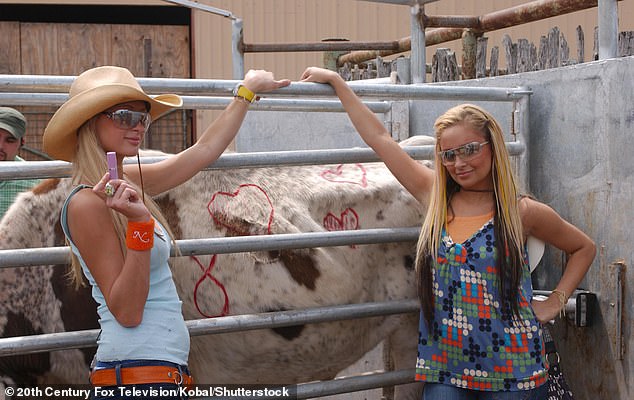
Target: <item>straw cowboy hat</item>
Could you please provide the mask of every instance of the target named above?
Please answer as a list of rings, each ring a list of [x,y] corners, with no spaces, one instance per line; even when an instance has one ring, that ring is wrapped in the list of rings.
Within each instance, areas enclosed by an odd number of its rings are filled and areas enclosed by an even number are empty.
[[[54,158],[72,162],[76,152],[78,129],[88,120],[99,113],[115,105],[126,102],[140,100],[147,102],[150,107],[149,113],[154,121],[171,109],[182,106],[182,99],[176,94],[164,94],[152,98],[145,93],[129,70],[114,66],[102,66],[85,71],[76,78],[70,87],[69,98],[55,113],[45,129],[43,137],[43,150]]]

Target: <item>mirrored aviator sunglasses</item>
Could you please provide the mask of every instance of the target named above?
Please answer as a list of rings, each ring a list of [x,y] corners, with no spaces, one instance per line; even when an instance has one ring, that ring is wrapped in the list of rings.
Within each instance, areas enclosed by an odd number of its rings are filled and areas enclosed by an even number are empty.
[[[464,161],[468,161],[476,157],[480,153],[483,146],[489,143],[489,141],[481,142],[471,142],[457,148],[447,150],[439,152],[441,159],[442,165],[451,165],[455,164],[457,157]]]
[[[115,111],[109,112],[107,111],[102,113],[112,120],[116,127],[120,129],[126,129],[130,130],[136,127],[140,122],[146,131],[151,123],[151,117],[149,113],[145,112],[134,111],[125,109],[121,109]]]

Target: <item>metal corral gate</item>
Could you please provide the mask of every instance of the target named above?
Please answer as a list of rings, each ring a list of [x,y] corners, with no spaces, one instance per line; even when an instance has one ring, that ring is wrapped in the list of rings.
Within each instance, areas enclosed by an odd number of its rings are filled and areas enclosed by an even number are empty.
[[[507,143],[511,155],[517,156],[515,166],[522,184],[527,188],[528,178],[528,122],[530,89],[522,88],[487,88],[355,83],[352,88],[358,95],[393,100],[459,100],[513,102],[512,131],[515,137]],[[181,240],[177,241],[181,256],[272,250],[414,241],[418,238],[418,228],[393,228],[350,231],[285,234],[261,236]],[[417,299],[390,302],[346,305],[270,313],[231,316],[187,321],[190,336],[290,326],[301,324],[414,312],[420,310]],[[379,160],[371,149],[339,149],[331,150],[224,154],[209,169],[341,163],[371,162]],[[181,93],[186,109],[223,109],[231,100],[232,91],[238,81],[226,80],[139,78],[139,82],[147,93]],[[28,76],[0,75],[0,102],[25,105],[61,105],[67,98],[67,93],[74,76]],[[333,96],[334,92],[329,85],[309,83],[292,83],[291,85],[271,93],[250,108],[254,111],[303,111],[342,112],[343,108],[338,100],[299,99],[292,96]],[[0,356],[6,356],[95,346],[98,330],[88,330],[0,339]],[[413,382],[414,368],[405,370],[374,374],[298,385],[297,398],[304,399]],[[0,267],[21,267],[68,263],[71,255],[68,246],[30,249],[0,250]],[[31,178],[57,178],[70,176],[70,164],[62,161],[36,161],[19,163],[0,163],[0,180]],[[408,153],[418,159],[432,159],[434,146],[406,147]],[[392,110],[393,101],[372,101],[366,103],[374,112],[387,113]],[[144,158],[142,162],[155,162],[159,158]]]

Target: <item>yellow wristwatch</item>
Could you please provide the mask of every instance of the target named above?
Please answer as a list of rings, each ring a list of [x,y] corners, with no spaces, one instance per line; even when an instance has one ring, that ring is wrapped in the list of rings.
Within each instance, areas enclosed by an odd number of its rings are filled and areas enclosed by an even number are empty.
[[[239,98],[243,99],[247,102],[250,103],[254,103],[258,98],[256,94],[246,87],[241,83],[240,83],[234,88],[233,93],[234,98]]]

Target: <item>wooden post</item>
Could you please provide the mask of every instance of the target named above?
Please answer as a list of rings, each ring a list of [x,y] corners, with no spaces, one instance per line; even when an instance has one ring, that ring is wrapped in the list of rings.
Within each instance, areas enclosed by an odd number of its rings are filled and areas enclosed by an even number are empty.
[[[515,74],[517,71],[517,45],[513,44],[512,40],[508,34],[505,34],[502,41],[502,44],[504,47],[506,58],[507,66],[507,70],[508,74]]]
[[[494,46],[491,51],[490,64],[490,72],[489,76],[493,77],[494,76],[498,76],[499,74],[499,48],[498,46]]]
[[[546,66],[546,68],[558,68],[561,64],[559,47],[560,39],[560,32],[558,27],[554,27],[549,30],[548,36],[548,56]]]
[[[487,50],[488,38],[484,37],[479,37],[481,38],[477,38],[476,61],[476,78],[482,78],[487,76],[486,67],[486,60]]]
[[[377,73],[377,78],[389,77],[392,71],[392,65],[390,61],[384,61],[382,57],[377,57],[376,60],[376,65],[375,65]]]
[[[437,50],[432,59],[432,82],[441,82],[458,80],[459,74],[455,53],[449,49],[445,48],[441,48]]]
[[[570,60],[569,53],[570,53],[569,49],[568,44],[562,32],[560,35],[559,57],[560,61],[560,65],[567,65],[571,63]]]
[[[533,71],[534,69],[535,62],[532,57],[531,47],[531,43],[526,39],[518,39],[517,48],[517,72],[524,72]]]
[[[472,79],[476,77],[476,57],[477,51],[476,47],[477,43],[475,32],[471,29],[464,29],[462,36],[462,79]]]
[[[583,63],[584,61],[584,33],[582,28],[579,24],[576,29],[577,37],[577,62],[579,63]]]
[[[634,31],[623,31],[625,32],[620,32],[619,36],[618,45],[618,55],[621,57],[629,56],[634,54]]]

